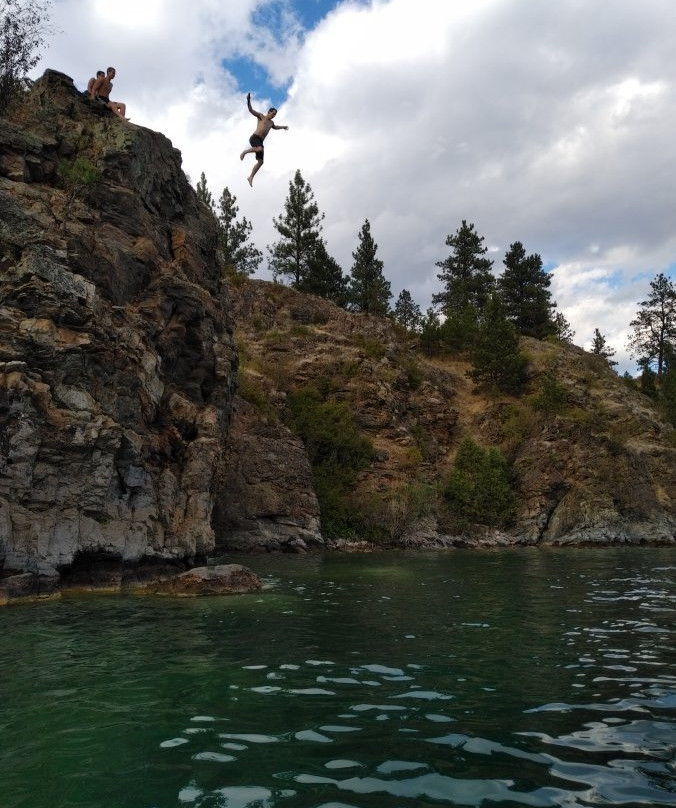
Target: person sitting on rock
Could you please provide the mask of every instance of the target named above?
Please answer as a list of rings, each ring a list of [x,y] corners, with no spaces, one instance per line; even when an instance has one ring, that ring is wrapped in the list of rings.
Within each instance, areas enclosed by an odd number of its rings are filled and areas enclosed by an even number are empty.
[[[85,94],[91,97],[92,89],[97,79],[98,79],[106,75],[103,70],[98,70],[95,77],[90,78],[87,85],[87,89]]]
[[[113,87],[112,80],[116,76],[116,71],[114,67],[108,67],[106,74],[96,79],[90,91],[90,95],[93,100],[98,100],[110,109],[119,117],[123,119],[128,120],[125,116],[126,112],[126,105],[121,102],[115,102],[110,100],[110,93]]]

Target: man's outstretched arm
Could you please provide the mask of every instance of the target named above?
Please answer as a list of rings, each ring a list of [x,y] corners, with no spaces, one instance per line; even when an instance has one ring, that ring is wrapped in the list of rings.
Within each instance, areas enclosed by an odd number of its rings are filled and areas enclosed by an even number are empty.
[[[250,113],[259,119],[262,117],[262,113],[256,111],[252,108],[251,103],[251,94],[247,92],[247,106]]]
[[[287,130],[289,129],[288,125],[276,125],[273,121],[272,126],[273,129],[282,130]]]

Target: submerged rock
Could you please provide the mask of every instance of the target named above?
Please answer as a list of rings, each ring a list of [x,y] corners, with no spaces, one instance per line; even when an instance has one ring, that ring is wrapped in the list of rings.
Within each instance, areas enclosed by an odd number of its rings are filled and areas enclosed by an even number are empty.
[[[151,594],[159,594],[179,596],[219,595],[253,592],[260,590],[262,586],[260,579],[253,571],[244,566],[236,564],[229,564],[210,567],[197,567],[174,576],[153,581],[138,582],[133,585],[133,591]]]

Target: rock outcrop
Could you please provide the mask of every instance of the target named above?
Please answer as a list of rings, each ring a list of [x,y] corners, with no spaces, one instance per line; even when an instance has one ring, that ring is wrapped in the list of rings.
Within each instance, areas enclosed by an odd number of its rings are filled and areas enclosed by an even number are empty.
[[[217,233],[213,217],[198,201],[181,168],[180,154],[163,135],[126,123],[79,95],[69,77],[47,70],[10,121],[0,118],[0,564],[4,569],[49,575],[72,564],[77,554],[107,554],[132,563],[144,558],[188,559],[208,553],[215,543],[211,517],[220,479],[236,374],[232,327],[216,258]]]

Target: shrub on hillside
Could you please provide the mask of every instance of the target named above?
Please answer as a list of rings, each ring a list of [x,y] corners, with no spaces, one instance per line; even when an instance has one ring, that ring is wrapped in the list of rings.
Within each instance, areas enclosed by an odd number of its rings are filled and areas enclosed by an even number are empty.
[[[312,466],[316,492],[320,506],[323,533],[330,538],[358,534],[363,521],[354,512],[349,501],[349,495],[356,483],[358,473],[370,463],[374,455],[373,444],[360,432],[347,404],[325,399],[316,388],[304,388],[290,392],[287,397],[289,425],[303,439]]]
[[[495,527],[503,527],[509,524],[515,514],[516,500],[512,488],[510,471],[507,462],[501,452],[495,448],[483,449],[470,438],[465,438],[460,446],[444,491],[444,495],[453,520],[459,527],[464,528],[473,525]]]

